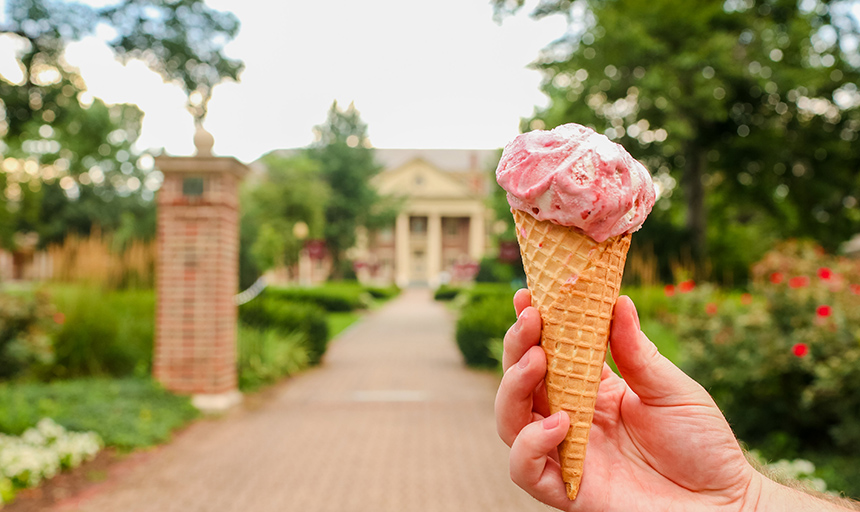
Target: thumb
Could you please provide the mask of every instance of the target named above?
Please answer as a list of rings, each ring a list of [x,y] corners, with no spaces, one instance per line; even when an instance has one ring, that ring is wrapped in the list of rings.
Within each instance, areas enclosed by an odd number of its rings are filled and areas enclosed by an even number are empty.
[[[671,405],[683,402],[688,403],[711,404],[712,400],[704,389],[659,352],[657,348],[640,329],[638,314],[632,300],[626,296],[620,296],[616,304],[610,334],[610,344],[612,356],[621,375],[634,393],[645,403],[656,405]]]

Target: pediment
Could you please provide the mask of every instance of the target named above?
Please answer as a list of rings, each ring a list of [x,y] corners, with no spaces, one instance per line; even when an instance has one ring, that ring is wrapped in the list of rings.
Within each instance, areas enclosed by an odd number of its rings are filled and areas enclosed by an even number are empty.
[[[397,168],[381,173],[374,178],[374,184],[379,192],[384,195],[421,198],[474,198],[473,194],[465,183],[453,177],[421,158],[415,158]]]

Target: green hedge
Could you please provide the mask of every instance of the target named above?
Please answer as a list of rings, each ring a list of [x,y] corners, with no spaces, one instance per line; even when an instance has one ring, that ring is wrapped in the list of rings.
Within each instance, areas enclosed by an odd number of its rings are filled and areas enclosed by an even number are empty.
[[[361,286],[345,283],[341,284],[328,284],[323,286],[310,288],[298,287],[281,288],[277,287],[270,287],[263,293],[263,297],[284,301],[298,302],[315,304],[328,311],[335,312],[351,311],[368,307],[371,300],[370,294]]]
[[[124,449],[131,449],[155,445],[169,440],[172,432],[199,415],[188,398],[171,394],[150,379],[131,378],[127,379],[90,378],[61,381],[49,383],[26,383],[0,384],[0,432],[12,435],[19,435],[45,417],[51,418],[68,430],[79,431],[96,431],[108,445]]]
[[[513,292],[509,285],[501,286],[476,286],[467,293],[456,326],[456,338],[457,344],[468,366],[490,368],[495,367],[500,363],[491,346],[494,340],[501,340],[507,330],[515,321],[516,317],[512,303]]]
[[[464,288],[462,287],[447,285],[441,285],[435,290],[434,295],[434,300],[441,301],[449,301],[455,298],[464,291]]]
[[[393,298],[400,294],[401,290],[398,286],[392,284],[389,286],[375,286],[365,285],[364,289],[372,298],[380,300],[388,300]]]
[[[276,294],[267,293],[239,307],[239,316],[241,323],[246,326],[262,330],[275,330],[285,334],[297,332],[302,333],[306,338],[309,361],[313,365],[319,363],[326,350],[329,339],[329,332],[325,311],[313,303],[304,303],[285,300]]]

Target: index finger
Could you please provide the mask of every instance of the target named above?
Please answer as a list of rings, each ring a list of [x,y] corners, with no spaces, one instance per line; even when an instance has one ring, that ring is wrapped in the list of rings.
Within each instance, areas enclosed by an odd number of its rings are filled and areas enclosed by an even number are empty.
[[[531,305],[531,300],[530,291],[524,288],[518,290],[515,294],[513,300],[516,315],[519,317],[523,310],[527,307]]]

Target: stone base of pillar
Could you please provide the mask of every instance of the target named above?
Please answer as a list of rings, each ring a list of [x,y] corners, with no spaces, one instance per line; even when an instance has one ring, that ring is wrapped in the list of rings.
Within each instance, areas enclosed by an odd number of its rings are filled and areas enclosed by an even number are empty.
[[[202,412],[208,414],[215,414],[224,412],[241,403],[243,399],[243,395],[237,390],[233,390],[224,393],[214,394],[196,394],[192,396],[192,405]]]

